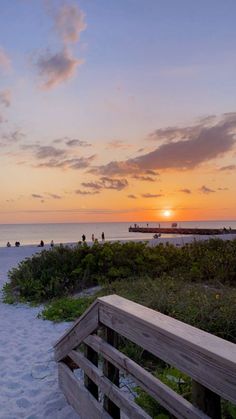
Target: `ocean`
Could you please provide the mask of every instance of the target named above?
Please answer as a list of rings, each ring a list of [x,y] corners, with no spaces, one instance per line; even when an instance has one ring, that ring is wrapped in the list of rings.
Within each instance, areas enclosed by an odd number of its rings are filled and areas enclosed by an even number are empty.
[[[117,222],[113,223],[73,223],[29,224],[0,224],[0,247],[5,247],[8,240],[13,246],[17,240],[22,245],[39,244],[40,240],[43,240],[45,244],[49,243],[52,239],[56,245],[56,243],[71,243],[80,241],[82,239],[82,235],[85,234],[87,241],[91,241],[92,233],[100,242],[102,232],[104,232],[106,240],[121,240],[150,239],[154,236],[149,233],[129,233],[128,229],[131,224],[127,222]],[[178,227],[218,228],[229,227],[236,229],[236,220],[220,221],[198,221],[178,222]],[[172,222],[150,222],[151,221],[141,222],[136,221],[134,222],[140,226],[158,227],[160,223],[161,227],[170,227]],[[171,237],[171,235],[162,235],[162,237]]]

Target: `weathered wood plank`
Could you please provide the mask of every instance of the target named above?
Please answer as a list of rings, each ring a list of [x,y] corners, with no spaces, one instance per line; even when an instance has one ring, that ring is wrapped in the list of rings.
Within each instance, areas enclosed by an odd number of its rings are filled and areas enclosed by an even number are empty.
[[[236,402],[236,345],[169,317],[118,296],[114,295],[111,296],[99,298],[99,321],[147,350],[156,356],[173,365],[192,377],[195,380],[224,398],[234,403]]]
[[[100,418],[107,419],[111,419],[111,416],[106,412],[104,410],[102,406],[76,378],[69,368],[62,362],[59,362],[58,367],[58,374],[59,386],[62,390],[68,402],[75,410],[79,415],[81,419],[96,419]]]
[[[91,346],[95,350],[100,353],[110,362],[126,373],[131,375],[135,383],[141,387],[171,413],[177,418],[182,419],[207,419],[209,417],[171,389],[149,373],[144,369],[125,355],[110,345],[105,342],[99,337],[90,335],[85,341],[87,345]]]
[[[114,384],[118,387],[119,387],[119,369],[118,369],[111,363],[105,359],[104,358],[103,367],[103,372],[105,376],[106,377]],[[104,407],[107,412],[115,419],[120,419],[120,410],[118,406],[116,406],[105,394],[104,399]],[[112,329],[105,327],[103,331],[103,337],[109,344],[115,346],[115,348],[118,344],[118,336]]]
[[[69,355],[73,360],[76,363],[80,366],[89,377],[89,378],[95,382],[103,393],[107,396],[131,419],[151,419],[137,404],[127,397],[125,393],[122,393],[120,389],[110,382],[110,380],[105,377],[101,371],[88,360],[84,356],[82,353],[72,350]]]
[[[66,357],[70,351],[81,343],[88,335],[92,333],[97,329],[98,325],[98,302],[96,301],[73,325],[62,337],[54,346],[54,351],[55,360],[59,361]]]

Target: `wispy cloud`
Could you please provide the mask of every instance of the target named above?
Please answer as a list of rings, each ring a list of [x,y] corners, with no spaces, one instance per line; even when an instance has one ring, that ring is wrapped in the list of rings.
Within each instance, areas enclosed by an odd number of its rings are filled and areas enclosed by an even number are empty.
[[[1,46],[0,48],[0,69],[1,69],[6,72],[8,72],[11,68],[11,62],[9,57],[5,51]]]
[[[84,60],[74,58],[68,49],[65,48],[60,51],[56,53],[52,53],[48,51],[41,55],[37,61],[36,65],[39,71],[39,74],[42,80],[41,87],[47,90],[52,88],[72,78],[75,74],[76,70],[79,65],[83,64]]]
[[[186,194],[191,194],[191,190],[187,188],[182,188],[184,189],[180,189],[180,192],[182,192]]]
[[[11,143],[17,143],[23,140],[26,136],[26,134],[24,133],[19,129],[16,130],[8,133],[2,134],[1,138],[8,144]]]
[[[127,187],[128,185],[128,181],[125,179],[118,179],[106,177],[101,177],[99,181],[95,182],[83,182],[82,185],[83,187],[90,188],[94,190],[111,189],[115,190],[120,191]]]
[[[81,140],[77,139],[71,139],[66,141],[66,145],[69,147],[89,147],[92,145],[86,141]]]
[[[88,168],[96,156],[92,154],[92,156],[87,157],[83,157],[64,159],[60,160],[53,158],[41,163],[36,165],[36,167],[41,168],[53,168],[74,169],[81,169]]]
[[[236,165],[233,164],[231,165],[224,166],[219,169],[221,171],[235,171],[236,169]]]
[[[128,149],[134,147],[131,145],[126,143],[126,142],[119,140],[113,140],[107,143],[107,148],[114,149]]]
[[[5,107],[9,107],[11,104],[11,97],[12,99],[11,91],[8,89],[4,89],[6,90],[0,91],[0,104],[4,105]]]
[[[131,194],[130,193],[127,197],[131,199],[137,199],[137,197],[135,195]]]
[[[43,199],[44,198],[43,195],[38,194],[34,193],[33,192],[31,196],[33,197],[31,198],[39,199]]]
[[[58,200],[62,199],[63,198],[59,195],[54,193],[48,193],[48,196],[53,199]]]
[[[78,5],[74,4],[63,4],[55,11],[50,10],[50,14],[54,22],[54,27],[59,35],[59,40],[62,44],[57,52],[52,52],[48,50],[40,55],[35,64],[38,71],[41,82],[40,85],[42,89],[47,90],[51,89],[69,80],[75,76],[77,68],[84,63],[84,60],[76,58],[72,52],[71,45],[79,40],[80,34],[86,28],[85,17],[84,13],[80,9]]]
[[[154,178],[150,176],[149,176],[133,175],[132,177],[137,180],[151,182],[155,182],[158,181]]]
[[[144,198],[156,198],[161,197],[164,195],[162,194],[158,194],[147,193],[140,195]]]
[[[55,19],[55,27],[59,35],[65,43],[74,43],[79,41],[80,36],[81,32],[85,30],[87,26],[85,19],[85,14],[80,9],[78,5],[74,4],[65,4],[56,12]]]
[[[215,190],[211,189],[208,187],[204,185],[198,190],[204,194],[208,194],[215,193]]]
[[[83,195],[93,195],[98,194],[101,192],[97,190],[91,191],[83,190],[83,191],[79,189],[75,191],[76,194]]]
[[[65,155],[65,151],[54,147],[52,146],[38,146],[36,151],[35,156],[37,159],[44,159],[52,157],[58,157],[63,156]]]

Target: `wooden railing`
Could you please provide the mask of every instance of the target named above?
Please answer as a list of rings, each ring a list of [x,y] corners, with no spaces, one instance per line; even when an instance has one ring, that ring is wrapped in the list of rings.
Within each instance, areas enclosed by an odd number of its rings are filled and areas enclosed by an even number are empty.
[[[173,416],[179,418],[221,418],[221,397],[236,404],[236,345],[150,309],[115,295],[105,297],[99,298],[93,304],[74,324],[55,345],[55,358],[58,362],[59,372],[59,384],[67,399],[82,419],[112,418],[120,418],[121,412],[129,418],[151,418],[142,409],[119,388],[119,370],[131,375],[133,381],[163,406]],[[192,378],[192,403],[186,400],[125,355],[116,348],[119,334],[128,339],[167,363],[177,368]],[[84,371],[84,381],[78,380],[73,371],[79,368]],[[81,351],[81,343],[84,349]]]

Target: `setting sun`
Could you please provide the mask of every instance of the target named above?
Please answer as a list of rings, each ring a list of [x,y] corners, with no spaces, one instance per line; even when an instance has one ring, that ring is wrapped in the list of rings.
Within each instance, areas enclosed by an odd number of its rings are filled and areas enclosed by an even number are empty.
[[[169,210],[165,210],[164,209],[163,214],[165,217],[170,217],[171,215],[171,211]]]

